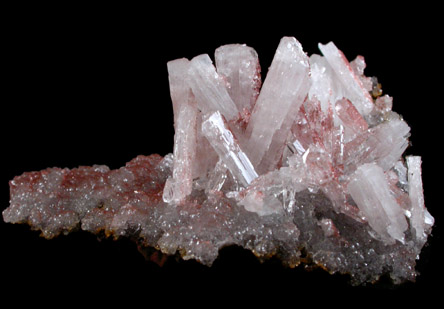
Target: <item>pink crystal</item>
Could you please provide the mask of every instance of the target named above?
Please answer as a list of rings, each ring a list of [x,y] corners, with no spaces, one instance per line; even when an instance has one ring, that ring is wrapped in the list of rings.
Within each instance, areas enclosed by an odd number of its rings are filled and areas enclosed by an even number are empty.
[[[215,52],[215,61],[218,74],[224,77],[224,78],[227,83],[227,88],[230,96],[238,108],[239,111],[246,113],[250,113],[257,99],[261,85],[260,66],[258,56],[254,49],[245,45],[235,44],[220,46]]]
[[[433,226],[434,222],[434,218],[430,214],[425,207],[424,203],[423,188],[421,174],[421,158],[418,156],[407,156],[408,173],[409,195],[411,203],[410,213],[411,217],[411,228],[415,234],[417,239],[421,241],[425,242],[432,226]]]
[[[336,112],[339,118],[342,122],[345,128],[351,131],[356,134],[362,134],[366,132],[368,128],[368,124],[352,103],[346,99],[341,99],[336,102],[335,107]]]
[[[408,227],[406,219],[399,204],[391,193],[383,171],[381,167],[374,163],[361,165],[352,177],[351,181],[348,185],[348,190],[351,196],[359,208],[366,217],[370,225],[382,240],[387,243],[392,244],[397,240],[404,243],[404,233]]]
[[[193,94],[189,85],[185,82],[190,64],[188,60],[184,59],[177,59],[179,60],[169,62],[168,66],[170,85],[170,89],[175,117],[174,161],[172,177],[168,178],[164,190],[163,199],[167,202],[173,201],[176,203],[182,202],[187,195],[191,194],[194,171],[194,162],[196,161],[197,135],[197,105]]]
[[[189,70],[189,76],[188,81],[191,87],[199,107],[204,113],[208,113],[216,111],[220,111],[229,121],[237,118],[239,112],[235,104],[229,95],[224,80],[216,71],[209,56],[205,54],[203,55],[197,56],[191,60],[191,64]]]
[[[377,98],[375,102],[375,107],[381,111],[382,112],[387,113],[391,111],[392,110],[393,102],[393,98],[387,95],[385,95]]]
[[[299,42],[294,38],[285,37],[281,40],[253,111],[246,132],[248,139],[246,151],[259,174],[275,169],[279,164],[286,140],[294,120],[294,116],[303,102],[308,93],[310,83],[308,74],[309,70],[308,58],[304,52]]]
[[[209,117],[202,125],[202,130],[212,146],[218,154],[220,159],[237,180],[244,186],[247,186],[258,176],[254,168],[249,159],[242,150],[233,134],[229,129],[224,118],[219,112],[215,112],[209,116]]]
[[[335,73],[337,78],[343,85],[346,98],[350,100],[356,107],[362,115],[366,115],[370,113],[373,108],[373,102],[370,95],[359,77],[354,73],[352,68],[343,53],[335,46],[333,42],[331,42],[325,45],[319,44],[319,48],[325,57]]]
[[[330,272],[349,273],[354,283],[373,282],[387,272],[396,283],[416,278],[415,263],[432,230],[434,219],[425,207],[421,174],[421,158],[417,156],[401,157],[409,144],[410,126],[392,110],[392,98],[382,92],[375,79],[364,76],[365,60],[360,55],[350,63],[334,43],[318,44],[323,55],[307,56],[296,38],[284,37],[280,42],[262,87],[257,53],[249,46],[238,44],[221,46],[215,53],[215,65],[206,53],[190,60],[182,58],[168,62],[169,83],[174,115],[174,151],[163,158],[157,155],[139,156],[118,170],[99,165],[69,169],[52,168],[15,177],[10,183],[11,205],[3,211],[4,221],[14,223],[28,223],[48,238],[80,228],[93,233],[131,237],[142,247],[152,247],[167,255],[179,254],[185,259],[195,259],[209,267],[215,261],[221,248],[236,245],[252,251],[262,261],[276,254],[285,265],[294,267],[303,262],[320,266]]]

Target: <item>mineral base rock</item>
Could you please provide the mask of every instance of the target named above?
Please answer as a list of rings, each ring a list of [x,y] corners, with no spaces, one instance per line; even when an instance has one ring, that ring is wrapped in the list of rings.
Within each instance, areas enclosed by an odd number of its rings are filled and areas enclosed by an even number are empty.
[[[309,59],[295,38],[282,38],[268,76],[260,93],[258,79],[259,67],[254,49],[241,45],[228,45],[217,50],[215,68],[208,55],[201,55],[192,60],[182,59],[169,63],[170,89],[175,115],[174,155],[139,156],[115,171],[101,165],[71,169],[51,168],[38,172],[28,172],[10,181],[10,206],[2,212],[4,221],[14,223],[27,223],[48,239],[78,229],[118,237],[129,237],[138,241],[139,245],[156,249],[167,255],[180,255],[184,259],[193,259],[211,267],[222,247],[236,245],[251,250],[261,261],[276,255],[286,266],[295,267],[302,262],[322,267],[332,273],[350,274],[352,284],[375,282],[383,275],[389,275],[395,283],[414,281],[417,275],[415,269],[416,261],[431,232],[434,220],[424,205],[420,157],[401,157],[407,146],[410,129],[401,117],[392,111],[392,99],[388,96],[381,97],[380,85],[364,75],[365,60],[360,56],[350,63],[332,43],[320,47],[325,56],[312,55]]]

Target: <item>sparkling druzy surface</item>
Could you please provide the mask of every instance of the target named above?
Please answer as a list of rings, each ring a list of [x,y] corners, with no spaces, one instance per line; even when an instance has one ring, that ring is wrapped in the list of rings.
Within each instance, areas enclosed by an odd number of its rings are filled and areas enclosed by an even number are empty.
[[[142,245],[155,248],[168,255],[180,254],[184,259],[194,259],[211,266],[224,246],[237,245],[250,250],[262,260],[277,255],[285,265],[295,266],[302,262],[319,265],[329,271],[350,274],[354,283],[372,282],[387,273],[396,282],[416,279],[415,263],[435,221],[424,205],[421,174],[421,158],[417,156],[401,157],[408,145],[410,128],[402,118],[392,110],[392,97],[382,95],[376,79],[364,76],[365,62],[361,56],[350,62],[334,44],[318,45],[322,55],[308,56],[294,37],[283,37],[262,85],[258,55],[251,47],[238,44],[225,45],[215,51],[215,66],[208,55],[200,55],[190,60],[184,58],[168,62],[170,90],[173,105],[175,133],[173,154],[165,155],[138,156],[120,169],[112,170],[102,165],[72,169],[51,168],[38,172],[29,172],[14,178],[10,183],[11,204],[2,214],[6,222],[18,223],[26,222],[49,238],[80,228],[93,233],[103,232],[108,235],[133,237]]]

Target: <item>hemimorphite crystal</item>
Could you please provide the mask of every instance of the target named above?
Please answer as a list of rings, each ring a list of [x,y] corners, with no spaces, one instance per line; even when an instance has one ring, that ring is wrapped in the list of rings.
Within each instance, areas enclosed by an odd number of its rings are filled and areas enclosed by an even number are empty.
[[[335,46],[333,42],[331,42],[325,45],[319,43],[319,48],[327,61],[332,68],[335,74],[335,78],[342,83],[344,94],[345,97],[353,103],[362,115],[368,115],[374,107],[371,96],[359,77],[355,73],[347,60],[341,51]]]
[[[191,60],[191,64],[189,70],[188,80],[190,84],[198,104],[198,107],[205,113],[220,111],[227,120],[232,120],[237,118],[239,112],[235,104],[228,93],[225,82],[221,76],[216,71],[209,56],[205,54],[203,55],[197,56]]]
[[[219,112],[215,112],[208,117],[202,125],[203,134],[206,136],[210,143],[218,154],[221,160],[228,169],[233,175],[243,186],[247,186],[258,176],[252,164],[249,159],[240,147],[236,139],[228,128],[225,120]]]
[[[353,199],[368,221],[369,224],[382,240],[392,245],[397,240],[404,244],[404,233],[408,226],[404,213],[395,198],[390,192],[389,185],[382,168],[374,163],[368,163],[360,166],[354,174],[348,185],[348,191]]]
[[[246,133],[248,139],[246,150],[258,172],[262,173],[270,171],[278,167],[286,142],[289,132],[294,121],[294,117],[307,95],[309,90],[310,82],[308,57],[303,51],[301,44],[294,38],[284,37],[281,41],[276,52],[249,121]]]
[[[166,180],[163,196],[164,202],[173,202],[178,203],[191,193],[194,168],[195,157],[197,145],[197,105],[190,87],[186,81],[190,64],[188,60],[184,59],[179,59],[168,63],[171,97],[173,102],[174,118],[175,123],[174,154],[173,175]]]
[[[421,157],[417,156],[407,156],[408,174],[409,195],[411,203],[410,211],[411,217],[410,219],[412,232],[415,234],[417,240],[421,242],[425,242],[430,231],[434,223],[434,218],[430,214],[425,207],[422,185],[421,170]]]
[[[257,99],[261,85],[260,66],[258,56],[254,49],[245,45],[235,44],[220,46],[215,52],[215,61],[218,73],[224,77],[227,84],[227,89],[232,99],[240,112],[250,113]]]
[[[318,45],[323,55],[307,56],[296,38],[283,37],[278,47],[262,87],[257,53],[250,47],[238,44],[226,45],[216,49],[215,65],[206,53],[191,59],[179,59],[168,62],[168,69],[175,128],[174,151],[163,158],[157,155],[139,156],[120,169],[112,170],[105,166],[81,167],[73,170],[54,168],[22,174],[10,182],[11,204],[3,213],[4,221],[16,223],[26,222],[49,238],[78,228],[95,233],[103,231],[107,235],[128,236],[139,241],[141,245],[154,247],[169,255],[179,254],[185,259],[196,259],[209,267],[217,257],[219,249],[229,245],[237,245],[252,251],[261,260],[276,254],[285,265],[293,267],[302,262],[318,265],[330,271],[350,274],[354,283],[373,282],[387,272],[395,282],[416,279],[415,262],[431,231],[435,220],[425,208],[421,175],[421,157],[401,157],[408,145],[410,128],[402,118],[392,110],[392,97],[382,95],[375,78],[364,76],[365,60],[360,56],[349,63],[344,54],[332,43]]]

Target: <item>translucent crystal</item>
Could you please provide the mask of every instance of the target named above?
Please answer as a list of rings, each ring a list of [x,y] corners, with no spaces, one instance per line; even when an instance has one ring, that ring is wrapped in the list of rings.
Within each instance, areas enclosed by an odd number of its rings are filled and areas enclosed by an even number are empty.
[[[409,195],[411,203],[411,228],[413,229],[417,239],[422,242],[425,242],[427,235],[434,223],[434,218],[430,214],[425,207],[424,203],[423,188],[421,174],[421,157],[417,156],[408,156],[407,159],[408,171],[408,175]]]
[[[275,169],[280,161],[287,137],[294,121],[296,114],[308,93],[310,85],[308,57],[303,51],[299,42],[294,38],[284,37],[281,41],[276,52],[253,111],[247,127],[247,135],[249,139],[247,144],[246,151],[259,174]]]
[[[392,115],[391,120],[372,128],[367,132],[355,138],[344,146],[344,156],[345,168],[350,172],[363,163],[377,162],[384,170],[388,170],[394,166],[408,146],[408,137],[410,130],[409,126],[401,119],[396,115]]]
[[[239,112],[235,104],[228,93],[224,80],[216,71],[209,56],[205,54],[196,57],[192,59],[189,71],[189,83],[195,96],[199,109],[206,113],[206,114],[218,111],[228,120],[237,119]]]
[[[215,112],[209,116],[209,117],[202,125],[202,131],[214,149],[218,153],[219,157],[235,178],[239,180],[244,186],[248,186],[252,180],[256,178],[257,174],[247,155],[241,150],[238,143],[232,133],[228,128],[225,120],[219,112]]]
[[[387,113],[391,111],[392,110],[393,102],[393,98],[387,95],[385,95],[377,98],[375,102],[375,107],[379,110],[384,113]]]
[[[260,66],[258,56],[254,49],[245,45],[237,44],[223,45],[215,50],[215,61],[218,74],[224,77],[224,78],[227,83],[227,89],[230,96],[236,105],[239,111],[250,113],[257,99],[261,85]]]
[[[346,130],[351,131],[352,134],[361,134],[366,132],[368,128],[368,124],[352,103],[346,99],[341,99],[336,102],[335,106],[335,110],[339,118],[344,126]]]
[[[364,76],[364,70],[366,66],[365,60],[363,56],[357,56],[354,60],[350,62],[350,66],[354,72],[355,76],[357,76],[361,82],[363,86],[367,91],[371,91],[373,89],[373,85],[372,78]]]
[[[350,63],[333,43],[319,46],[324,56],[314,55],[308,58],[296,38],[284,37],[280,42],[261,90],[258,56],[252,48],[240,44],[224,45],[215,51],[215,67],[207,54],[191,59],[177,59],[168,63],[169,82],[174,114],[174,151],[163,158],[157,155],[139,156],[115,171],[100,165],[70,169],[51,168],[38,172],[29,172],[10,180],[10,206],[2,212],[4,221],[15,223],[26,222],[49,238],[79,229],[106,235],[126,236],[137,241],[140,247],[153,247],[168,255],[180,255],[185,259],[195,259],[209,267],[215,260],[221,247],[236,245],[251,251],[262,261],[276,254],[285,265],[293,267],[300,263],[315,264],[330,272],[349,273],[353,283],[374,282],[387,272],[396,283],[416,279],[415,263],[432,230],[434,219],[425,207],[421,174],[421,157],[401,157],[409,143],[410,128],[402,118],[392,110],[392,97],[382,94],[382,89],[376,78],[364,76],[365,62],[361,55]]]
[[[373,229],[384,242],[391,244],[396,240],[404,243],[404,233],[408,226],[404,213],[399,205],[391,194],[382,168],[375,163],[361,165],[356,171],[348,185],[348,190],[351,196],[359,208],[365,215],[370,225]]]
[[[173,166],[173,174],[166,182],[163,196],[164,202],[173,202],[177,203],[183,201],[192,191],[195,155],[196,151],[196,135],[197,105],[190,87],[186,82],[189,68],[189,61],[185,59],[179,59],[168,63],[168,68],[170,84],[170,89],[175,115],[174,161]]]
[[[331,42],[325,45],[319,43],[319,48],[324,56],[325,57],[335,73],[337,78],[343,85],[346,98],[350,100],[356,107],[359,112],[363,115],[369,114],[373,108],[373,102],[368,90],[364,86],[362,82],[354,72],[343,53],[335,46],[333,42]]]
[[[315,98],[320,101],[322,110],[326,113],[330,105],[334,105],[336,101],[344,97],[343,91],[344,93],[343,87],[339,80],[335,78],[335,74],[333,70],[325,58],[316,54],[312,54],[309,59],[310,63],[311,85],[309,92],[309,97],[312,101]]]

